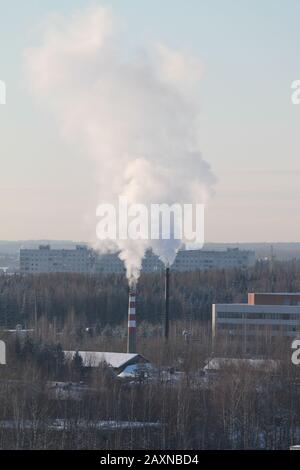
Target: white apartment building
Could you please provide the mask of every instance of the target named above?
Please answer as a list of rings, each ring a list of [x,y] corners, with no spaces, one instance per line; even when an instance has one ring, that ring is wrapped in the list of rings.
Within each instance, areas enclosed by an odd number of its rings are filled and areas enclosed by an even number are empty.
[[[92,270],[92,260],[91,251],[85,246],[77,245],[75,249],[51,249],[49,245],[40,245],[38,249],[20,249],[20,274],[27,274],[50,273],[90,273]]]
[[[165,268],[164,264],[157,255],[156,255],[151,251],[147,251],[142,261],[142,272],[147,273],[159,272],[164,270]]]
[[[114,274],[121,274],[125,272],[125,267],[123,261],[119,257],[117,253],[112,253],[108,254],[98,254],[95,264],[95,273]],[[142,272],[149,273],[162,271],[164,269],[164,265],[162,261],[151,251],[147,251],[142,261]]]
[[[255,252],[251,251],[241,250],[236,248],[223,251],[186,250],[180,250],[177,254],[171,270],[182,272],[210,269],[219,269],[240,268],[244,269],[255,264]],[[98,273],[105,273],[109,274],[113,273],[120,274],[124,272],[124,263],[119,259],[118,254],[106,254],[99,255],[96,261],[95,270]],[[142,272],[148,273],[164,271],[164,265],[158,256],[149,250],[142,261]]]
[[[178,271],[190,271],[210,269],[218,269],[241,268],[243,269],[255,265],[255,252],[248,250],[240,250],[237,248],[229,248],[225,251],[216,251],[194,250],[180,250],[177,255],[173,265],[172,264],[172,269]]]
[[[38,249],[20,249],[20,270],[21,274],[39,273],[62,272],[95,273],[112,274],[123,274],[126,270],[123,262],[119,257],[117,253],[99,254],[92,251],[85,246],[78,245],[75,249],[51,249],[49,245],[40,245]],[[181,272],[211,269],[245,268],[251,266],[255,263],[255,253],[251,251],[244,251],[237,249],[228,249],[224,251],[184,250],[179,251],[171,268],[172,270]],[[164,265],[158,256],[150,250],[146,252],[142,262],[142,272],[149,273],[164,271]]]
[[[119,257],[117,253],[109,253],[105,254],[100,254],[96,257],[95,264],[95,273],[112,274],[123,274],[125,271],[125,267],[123,262]]]

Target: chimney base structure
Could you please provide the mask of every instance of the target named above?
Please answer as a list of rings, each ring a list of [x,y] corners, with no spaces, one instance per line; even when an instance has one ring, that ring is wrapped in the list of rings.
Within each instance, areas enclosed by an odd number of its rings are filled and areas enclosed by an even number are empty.
[[[136,353],[136,288],[135,286],[131,286],[129,292],[128,318],[128,326],[127,347],[127,353]]]

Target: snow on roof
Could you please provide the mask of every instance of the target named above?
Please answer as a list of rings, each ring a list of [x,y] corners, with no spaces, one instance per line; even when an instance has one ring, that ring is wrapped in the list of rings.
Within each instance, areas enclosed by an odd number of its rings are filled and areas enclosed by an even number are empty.
[[[78,351],[79,355],[81,356],[83,361],[83,365],[87,367],[98,367],[101,363],[106,362],[110,366],[117,369],[127,364],[128,362],[142,357],[141,355],[137,354],[124,353],[106,352],[81,351],[80,351]],[[64,351],[65,355],[71,359],[76,353],[76,351]]]
[[[118,375],[119,378],[135,378],[139,373],[140,372],[144,372],[146,376],[147,375],[152,372],[154,371],[154,367],[151,364],[148,363],[144,364],[133,364],[126,366],[124,370],[119,374]]]
[[[243,365],[248,365],[252,367],[257,369],[261,368],[265,370],[275,370],[278,365],[278,361],[273,360],[269,359],[250,359],[228,358],[211,358],[207,363],[204,368],[204,370],[218,370],[224,367],[231,367],[229,366],[237,367]]]

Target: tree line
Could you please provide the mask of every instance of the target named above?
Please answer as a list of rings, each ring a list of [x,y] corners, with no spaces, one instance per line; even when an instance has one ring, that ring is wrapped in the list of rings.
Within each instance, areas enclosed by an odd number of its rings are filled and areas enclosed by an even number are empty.
[[[17,324],[32,328],[43,316],[50,322],[55,322],[57,328],[62,328],[72,314],[78,323],[87,326],[102,327],[108,324],[115,326],[127,320],[128,285],[125,277],[116,275],[44,274],[23,276],[0,276],[0,327],[13,328]],[[300,290],[300,261],[295,261],[269,263],[265,262],[257,262],[255,266],[246,270],[235,269],[202,271],[182,273],[171,272],[170,301],[171,319],[185,321],[193,320],[208,321],[211,317],[211,303],[246,302],[248,291],[284,291],[291,292]],[[142,274],[138,285],[137,310],[139,319],[155,325],[161,322],[164,306],[164,273]]]

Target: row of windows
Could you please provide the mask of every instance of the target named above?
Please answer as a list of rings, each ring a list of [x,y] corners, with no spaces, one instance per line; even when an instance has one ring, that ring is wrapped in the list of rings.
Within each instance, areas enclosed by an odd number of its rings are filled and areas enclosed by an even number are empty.
[[[231,312],[221,312],[217,314],[217,317],[221,319],[255,319],[278,320],[295,320],[299,319],[300,321],[300,310],[299,313],[257,313],[253,312],[249,313]]]
[[[74,259],[85,260],[89,259],[89,257],[85,256],[56,256],[52,257],[44,256],[46,257],[36,256],[33,256],[29,257],[21,257],[20,259],[21,263],[23,261],[29,261],[33,260],[38,261],[51,261],[57,259],[69,259],[73,261]]]
[[[91,271],[87,268],[83,267],[79,267],[75,269],[73,268],[58,268],[52,267],[51,269],[43,270],[39,268],[35,267],[29,268],[30,267],[25,267],[27,268],[24,268],[23,272],[25,271],[29,273],[37,273],[56,272],[89,272]]]
[[[245,330],[245,325],[228,324],[219,324],[218,327],[219,330],[223,330],[236,333],[240,332],[251,331],[282,331],[288,332],[286,331],[297,332],[298,328],[294,325],[247,325]]]

